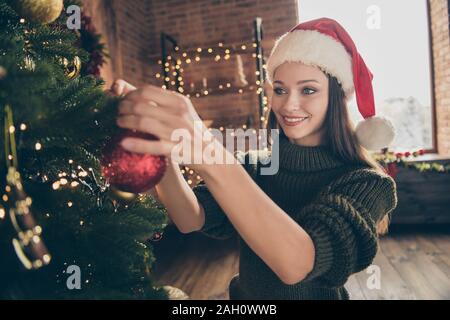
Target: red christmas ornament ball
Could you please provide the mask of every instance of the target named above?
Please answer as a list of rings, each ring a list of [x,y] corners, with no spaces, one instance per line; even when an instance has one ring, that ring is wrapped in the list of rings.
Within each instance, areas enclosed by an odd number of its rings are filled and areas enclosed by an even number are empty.
[[[123,148],[120,143],[124,138],[131,137],[149,140],[160,140],[152,134],[130,131],[132,130],[122,130],[109,141],[103,150],[101,159],[102,173],[112,187],[121,191],[133,193],[141,193],[147,191],[156,185],[163,178],[167,165],[167,158],[164,156],[157,156],[146,154],[131,153]]]

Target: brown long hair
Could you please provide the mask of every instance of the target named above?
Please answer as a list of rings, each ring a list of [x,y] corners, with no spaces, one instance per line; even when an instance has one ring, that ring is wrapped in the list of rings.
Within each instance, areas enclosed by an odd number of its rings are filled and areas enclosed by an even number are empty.
[[[361,146],[356,136],[355,127],[349,116],[345,94],[341,86],[335,77],[327,74],[329,82],[329,98],[327,114],[324,122],[325,130],[325,143],[336,156],[345,163],[365,165],[373,169],[382,174],[386,173],[383,167],[375,160],[372,157],[366,149]],[[270,135],[270,129],[281,129],[278,123],[274,112],[270,109],[267,126],[268,132],[268,144],[271,145],[272,141]],[[387,213],[377,224],[377,233],[380,235],[386,234],[388,230],[389,220]]]

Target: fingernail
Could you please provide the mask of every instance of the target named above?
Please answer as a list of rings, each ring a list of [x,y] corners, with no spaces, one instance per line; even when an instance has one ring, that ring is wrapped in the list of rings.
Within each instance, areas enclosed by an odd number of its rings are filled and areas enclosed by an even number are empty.
[[[133,147],[134,143],[128,139],[124,139],[121,143],[122,147],[126,149],[129,149]]]

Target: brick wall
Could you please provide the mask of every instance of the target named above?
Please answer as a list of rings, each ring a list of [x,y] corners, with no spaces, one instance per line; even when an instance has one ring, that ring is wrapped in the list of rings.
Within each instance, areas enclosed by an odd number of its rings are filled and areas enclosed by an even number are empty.
[[[449,29],[448,4],[448,0],[430,0],[430,10],[432,41],[432,48],[434,68],[434,81],[435,85],[434,90],[435,97],[436,117],[437,148],[440,154],[450,155],[450,50]]]
[[[106,81],[109,86],[115,78],[123,78],[137,85],[141,85],[146,83],[145,65],[148,64],[149,49],[148,44],[149,33],[146,26],[147,20],[146,6],[146,1],[140,0],[136,1],[112,0],[84,0],[84,9],[87,14],[93,17],[93,21],[98,31],[103,37],[103,41],[107,43],[110,58],[107,64],[102,69],[102,76]]]
[[[253,20],[258,16],[263,18],[264,36],[263,48],[267,57],[276,38],[285,32],[297,22],[297,2],[293,0],[280,0],[275,3],[271,0],[197,0],[193,1],[177,0],[154,1],[136,0],[132,1],[118,0],[90,0],[85,2],[87,12],[95,17],[94,21],[100,32],[105,35],[113,60],[104,68],[103,75],[109,85],[113,78],[121,77],[137,85],[148,83],[158,85],[163,85],[162,77],[158,79],[154,76],[162,71],[158,62],[161,53],[160,44],[160,32],[168,33],[177,40],[180,48],[178,57],[183,58],[182,53],[187,52],[192,59],[197,53],[201,60],[186,64],[186,57],[182,61],[185,94],[192,92],[192,100],[203,120],[214,120],[213,127],[228,126],[235,127],[247,122],[250,117],[253,122],[258,122],[258,99],[256,93],[256,63],[253,45]],[[231,54],[228,60],[224,59],[226,49],[239,51],[239,57],[235,54]],[[212,53],[205,51],[199,54],[195,51],[198,47],[214,49]],[[203,93],[198,99],[195,95],[196,91]],[[220,61],[214,60],[217,54],[221,55]],[[246,44],[245,50],[241,49],[241,44]],[[208,96],[203,95],[205,90],[209,92]],[[205,78],[208,86],[204,89]],[[239,88],[243,88],[243,92],[239,94]],[[224,47],[218,47],[221,42]],[[223,85],[223,90],[218,87]],[[230,88],[226,87],[229,82]]]

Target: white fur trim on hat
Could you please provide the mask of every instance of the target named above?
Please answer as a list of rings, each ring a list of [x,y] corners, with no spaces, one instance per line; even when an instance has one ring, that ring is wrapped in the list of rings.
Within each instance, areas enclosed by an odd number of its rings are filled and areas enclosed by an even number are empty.
[[[395,136],[395,129],[393,125],[389,119],[382,117],[375,116],[373,117],[367,118],[358,123],[355,131],[359,142],[362,146],[368,150],[379,151],[384,148],[389,147],[393,140]]]
[[[352,67],[352,58],[341,43],[331,37],[314,30],[297,30],[286,33],[277,40],[269,58],[267,62],[267,76],[269,83],[272,83],[276,68],[285,62],[301,62],[307,65],[313,65],[319,67],[325,72],[335,77],[340,82],[347,97],[349,97],[354,93],[354,89]]]

